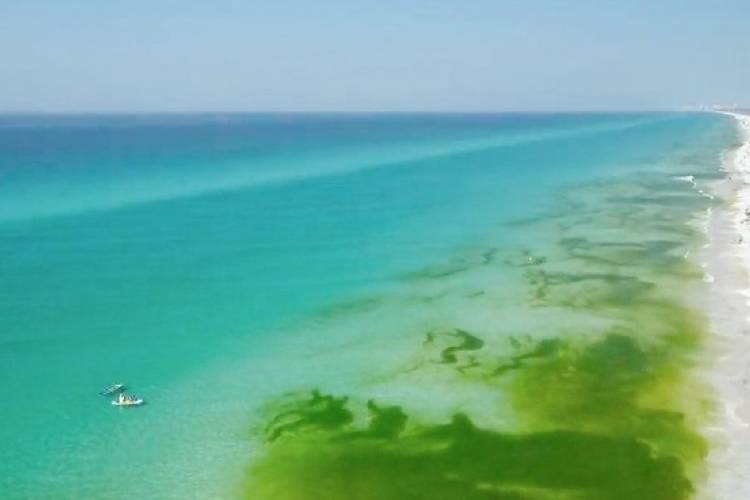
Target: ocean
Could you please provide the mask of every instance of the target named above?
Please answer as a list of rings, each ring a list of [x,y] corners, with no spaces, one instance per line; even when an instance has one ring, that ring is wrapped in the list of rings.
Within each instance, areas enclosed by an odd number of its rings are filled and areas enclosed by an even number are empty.
[[[697,374],[707,362],[703,347],[708,330],[696,297],[704,292],[706,276],[692,256],[706,241],[700,222],[715,203],[705,187],[720,176],[721,156],[738,138],[730,117],[705,113],[558,114],[271,114],[0,116],[0,370],[0,496],[4,498],[187,498],[326,499],[443,498],[674,500],[689,498],[704,475],[703,457],[712,444],[700,432],[716,402]],[[118,381],[147,402],[140,408],[117,408],[97,392]]]

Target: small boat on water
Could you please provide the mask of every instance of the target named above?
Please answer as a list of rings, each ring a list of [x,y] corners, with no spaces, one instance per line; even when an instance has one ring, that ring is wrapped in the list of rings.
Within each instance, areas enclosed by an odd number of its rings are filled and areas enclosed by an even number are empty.
[[[119,384],[114,384],[107,387],[107,388],[100,392],[101,395],[106,396],[112,395],[114,394],[121,393],[125,388],[124,384],[117,383]]]
[[[133,396],[129,396],[122,393],[119,393],[117,398],[110,403],[115,406],[124,407],[130,407],[139,406],[143,404],[144,400],[140,398]]]

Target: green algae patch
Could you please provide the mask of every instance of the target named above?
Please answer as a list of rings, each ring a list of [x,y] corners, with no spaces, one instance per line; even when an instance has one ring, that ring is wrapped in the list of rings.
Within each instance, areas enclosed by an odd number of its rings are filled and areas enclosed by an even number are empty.
[[[454,329],[447,331],[431,331],[426,334],[425,344],[430,344],[435,343],[437,338],[442,337],[446,337],[458,340],[458,344],[447,346],[441,352],[441,362],[447,364],[455,364],[458,360],[457,353],[464,351],[475,351],[483,348],[484,342],[479,338],[462,329]]]
[[[565,307],[589,310],[599,307],[622,307],[633,303],[654,288],[654,284],[629,275],[614,273],[589,273],[547,272],[543,270],[535,269],[527,271],[527,278],[532,290],[532,299],[536,305],[556,305]]]
[[[510,371],[521,369],[524,365],[530,361],[542,358],[546,358],[557,354],[563,344],[559,339],[543,339],[533,348],[525,352],[513,356],[506,362],[501,362],[492,372],[492,376],[500,376],[505,374]],[[516,347],[521,347],[517,340],[514,343]]]
[[[570,256],[590,264],[599,265],[626,266],[642,266],[647,265],[655,272],[661,274],[667,273],[684,272],[693,268],[687,265],[683,256],[679,254],[679,250],[683,248],[684,244],[677,241],[660,239],[648,240],[641,242],[595,242],[583,237],[569,237],[560,240],[560,245],[567,250]]]
[[[597,341],[583,346],[572,343],[563,344],[553,354],[536,359],[513,377],[507,388],[512,398],[514,408],[523,414],[528,425],[533,428],[575,429],[636,439],[648,443],[656,450],[694,463],[706,454],[706,443],[688,424],[685,414],[677,409],[682,407],[684,380],[677,365],[680,361],[673,351],[656,345],[646,350],[634,337],[614,332]]]
[[[707,453],[707,443],[698,431],[710,405],[707,392],[692,374],[707,330],[704,320],[685,303],[703,273],[685,257],[700,238],[694,227],[684,223],[688,214],[711,205],[687,183],[653,175],[645,182],[622,183],[615,194],[597,184],[561,200],[555,212],[505,225],[517,232],[532,231],[528,238],[518,237],[516,248],[492,245],[402,277],[415,294],[402,302],[418,310],[425,323],[404,331],[401,339],[414,355],[403,367],[339,396],[316,391],[271,407],[268,422],[259,439],[259,456],[251,465],[244,490],[248,499],[318,499],[688,500]],[[511,321],[504,325],[504,314],[517,314],[525,321]],[[440,390],[451,394],[431,408],[430,396],[440,400]],[[451,314],[451,307],[471,312]],[[367,312],[378,314],[377,304]]]
[[[668,456],[658,456],[650,446],[634,438],[625,438],[572,431],[560,431],[508,434],[476,427],[466,415],[456,414],[450,422],[440,425],[414,425],[405,433],[406,414],[398,407],[390,407],[388,411],[378,410],[367,428],[359,430],[349,427],[342,429],[321,428],[290,440],[282,439],[269,446],[264,457],[253,468],[247,498],[271,498],[283,500],[301,500],[311,498],[342,499],[533,499],[554,498],[588,500],[680,500],[688,497],[692,489],[679,460]],[[370,401],[369,406],[379,408]]]
[[[346,407],[347,398],[338,398],[328,395],[324,395],[317,391],[313,391],[311,397],[305,400],[288,404],[273,418],[268,426],[269,432],[269,440],[274,441],[285,434],[297,432],[303,430],[319,429],[324,430],[334,430],[344,426],[353,420],[353,415]]]

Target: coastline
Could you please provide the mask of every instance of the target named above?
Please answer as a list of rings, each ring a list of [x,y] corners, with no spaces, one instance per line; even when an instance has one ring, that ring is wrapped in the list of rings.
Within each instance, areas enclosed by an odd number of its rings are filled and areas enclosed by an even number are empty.
[[[697,182],[720,182],[715,159],[728,144],[701,133],[710,149],[684,137],[685,149],[643,169],[583,182],[561,192],[554,207],[501,227],[516,234],[517,245],[492,239],[443,265],[405,275],[403,294],[394,299],[366,301],[368,308],[349,311],[341,333],[351,334],[346,325],[379,325],[365,336],[350,337],[321,353],[317,365],[340,366],[345,359],[364,355],[355,346],[379,339],[365,351],[370,365],[377,358],[372,375],[350,387],[328,383],[305,387],[267,404],[257,422],[258,453],[248,465],[248,482],[242,487],[246,498],[306,499],[312,491],[326,490],[332,498],[350,498],[352,490],[373,492],[369,498],[396,498],[409,491],[441,499],[448,490],[467,498],[482,498],[487,489],[519,498],[580,493],[576,498],[627,498],[683,500],[704,492],[708,426],[713,400],[702,370],[707,343],[713,348],[703,305],[690,300],[712,283],[712,270],[699,265],[708,227],[685,224],[686,216],[705,222],[719,203]],[[340,316],[334,315],[323,329],[336,331]],[[401,320],[382,331],[382,319],[395,316]],[[732,132],[732,121],[722,119],[725,132]]]
[[[750,497],[750,485],[747,480],[750,459],[750,407],[750,399],[746,393],[750,384],[750,365],[747,360],[750,355],[750,254],[747,248],[750,243],[750,120],[749,114],[725,113],[737,121],[741,144],[729,151],[723,158],[722,167],[726,177],[711,184],[711,192],[721,202],[707,214],[706,227],[708,242],[701,251],[700,260],[705,272],[705,280],[708,286],[707,307],[712,335],[708,348],[713,362],[707,373],[707,379],[713,388],[717,403],[712,424],[704,430],[704,434],[713,444],[707,458],[708,477],[696,497],[701,499],[726,500]]]

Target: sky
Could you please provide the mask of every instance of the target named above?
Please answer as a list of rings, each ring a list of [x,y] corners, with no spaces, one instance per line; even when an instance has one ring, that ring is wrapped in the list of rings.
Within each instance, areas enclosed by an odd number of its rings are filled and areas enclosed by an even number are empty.
[[[378,111],[525,111],[670,109],[702,103],[735,103],[750,107],[750,0],[271,0],[0,0],[0,112]]]

